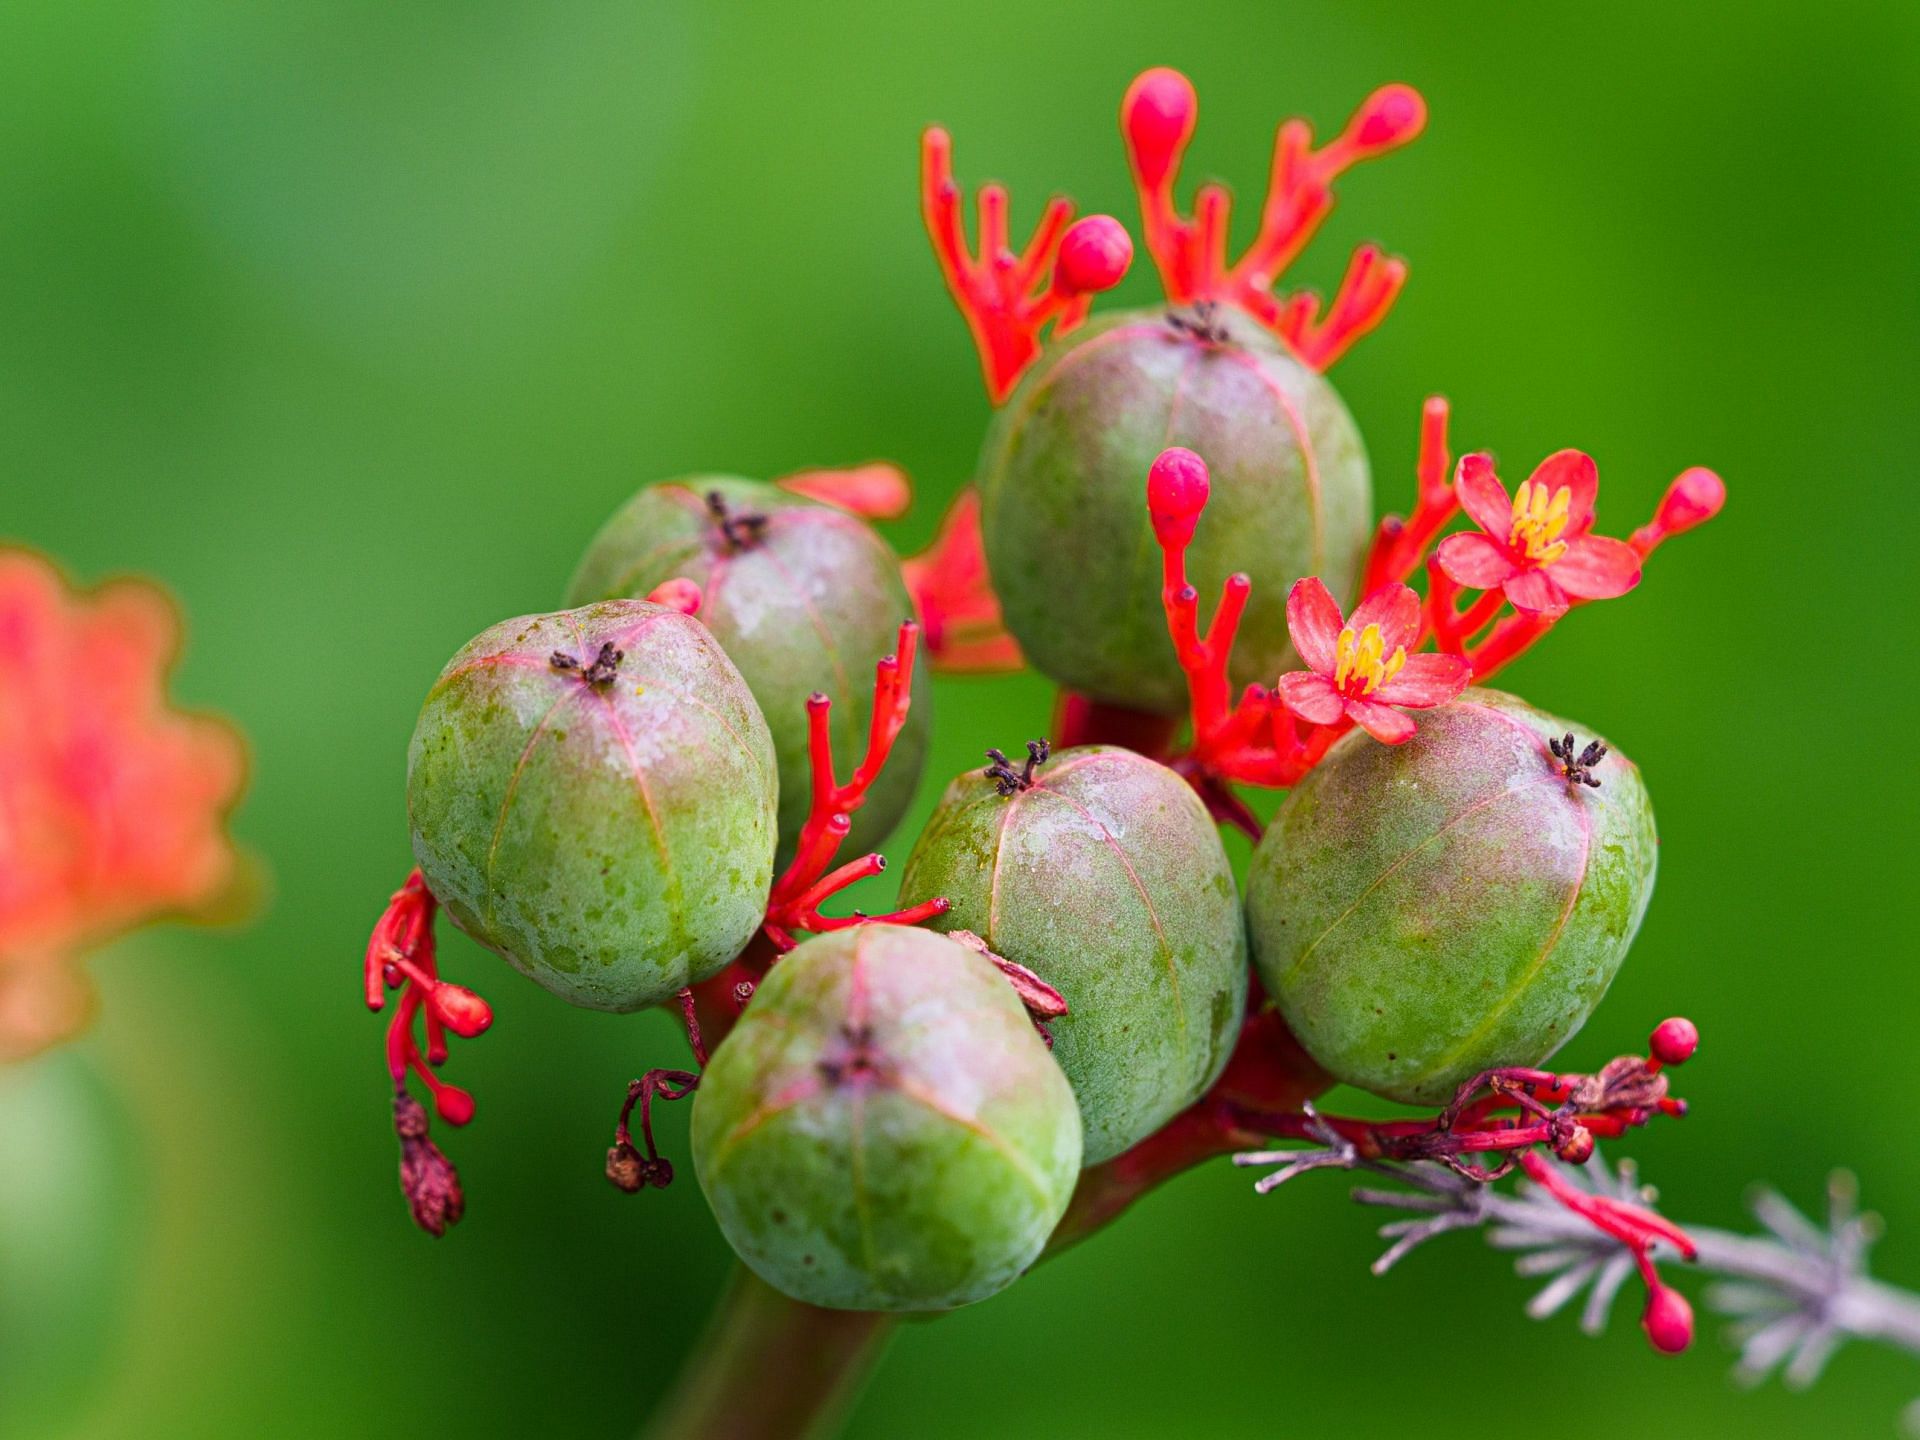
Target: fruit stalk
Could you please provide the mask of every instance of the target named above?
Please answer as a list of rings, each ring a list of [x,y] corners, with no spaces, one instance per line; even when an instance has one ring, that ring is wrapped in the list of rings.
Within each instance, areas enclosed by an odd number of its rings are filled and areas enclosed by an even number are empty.
[[[739,1265],[702,1338],[692,1349],[688,1364],[644,1430],[645,1440],[800,1440],[833,1434],[883,1353],[895,1325],[895,1316],[871,1312],[822,1309],[788,1298]]]

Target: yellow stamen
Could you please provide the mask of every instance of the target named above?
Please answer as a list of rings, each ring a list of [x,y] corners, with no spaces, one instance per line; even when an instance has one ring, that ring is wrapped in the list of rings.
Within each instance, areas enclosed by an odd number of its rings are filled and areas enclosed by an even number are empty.
[[[1508,540],[1510,546],[1538,565],[1551,564],[1566,553],[1569,545],[1561,537],[1568,525],[1571,498],[1570,487],[1562,486],[1550,493],[1544,485],[1537,486],[1530,480],[1521,483],[1513,500],[1511,525]]]
[[[1405,646],[1398,646],[1390,657],[1384,657],[1384,641],[1378,624],[1369,624],[1357,635],[1351,626],[1344,627],[1337,638],[1335,686],[1344,693],[1370,694],[1393,678],[1406,662]]]

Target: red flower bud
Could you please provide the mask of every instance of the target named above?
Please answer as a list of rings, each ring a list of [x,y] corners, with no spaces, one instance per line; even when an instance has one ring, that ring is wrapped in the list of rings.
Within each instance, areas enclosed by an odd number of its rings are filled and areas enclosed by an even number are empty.
[[[464,1038],[473,1038],[485,1032],[492,1022],[492,1013],[489,1005],[473,991],[458,985],[442,982],[433,987],[428,1003],[431,1010],[452,1032]]]
[[[1555,1155],[1564,1162],[1575,1165],[1585,1165],[1591,1158],[1595,1149],[1595,1142],[1592,1133],[1584,1126],[1576,1126],[1564,1141],[1555,1147]]]
[[[1726,485],[1716,473],[1703,467],[1692,467],[1676,478],[1661,501],[1654,524],[1667,535],[1680,534],[1712,518],[1723,508],[1726,497]]]
[[[1092,215],[1075,222],[1063,236],[1055,263],[1055,289],[1064,294],[1086,294],[1111,289],[1125,276],[1133,256],[1133,241],[1123,225],[1111,216]]]
[[[435,1092],[435,1108],[441,1119],[454,1126],[463,1126],[470,1122],[475,1112],[475,1101],[470,1093],[458,1087],[443,1084]]]
[[[1179,71],[1159,66],[1139,74],[1125,95],[1121,115],[1123,128],[1141,182],[1156,187],[1169,176],[1197,121],[1197,99],[1191,83]]]
[[[703,603],[703,595],[698,583],[680,576],[662,582],[645,596],[651,602],[663,605],[687,615],[697,615]]]
[[[1153,528],[1161,546],[1184,546],[1191,541],[1198,519],[1208,500],[1210,484],[1207,466],[1196,453],[1184,448],[1174,447],[1162,451],[1150,467],[1148,482],[1148,504]]]
[[[1650,1055],[1664,1065],[1677,1065],[1685,1063],[1696,1051],[1699,1041],[1699,1032],[1694,1023],[1684,1017],[1672,1017],[1660,1023],[1652,1032],[1649,1043]]]
[[[1347,128],[1346,137],[1358,153],[1357,158],[1372,158],[1415,139],[1426,124],[1427,109],[1423,98],[1412,87],[1402,84],[1392,84],[1375,91],[1356,112]]]
[[[1693,1337],[1693,1313],[1690,1304],[1678,1291],[1666,1286],[1656,1286],[1650,1293],[1642,1318],[1643,1328],[1654,1347],[1664,1354],[1678,1354],[1688,1349]]]

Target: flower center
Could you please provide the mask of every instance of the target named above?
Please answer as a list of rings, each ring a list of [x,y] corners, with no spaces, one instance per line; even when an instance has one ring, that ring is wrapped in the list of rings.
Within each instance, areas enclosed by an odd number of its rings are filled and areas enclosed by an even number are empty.
[[[1564,486],[1549,492],[1545,485],[1536,485],[1530,480],[1521,483],[1514,497],[1508,543],[1511,548],[1537,565],[1551,564],[1566,553],[1568,545],[1561,537],[1568,525],[1571,496],[1569,487]]]
[[[1357,634],[1351,626],[1344,627],[1337,638],[1335,686],[1344,694],[1368,695],[1387,682],[1402,668],[1406,660],[1405,646],[1397,646],[1391,656],[1384,656],[1384,641],[1378,624],[1370,624]]]

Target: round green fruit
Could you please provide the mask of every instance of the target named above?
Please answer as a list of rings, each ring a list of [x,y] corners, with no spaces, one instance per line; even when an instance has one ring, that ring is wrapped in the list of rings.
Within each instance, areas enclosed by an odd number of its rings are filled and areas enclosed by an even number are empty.
[[[988,561],[1007,625],[1034,666],[1061,685],[1105,701],[1169,713],[1184,707],[1186,694],[1160,603],[1161,563],[1144,500],[1149,466],[1164,448],[1181,445],[1198,453],[1211,469],[1211,498],[1188,553],[1189,574],[1201,594],[1211,596],[1237,570],[1252,577],[1252,596],[1233,651],[1236,684],[1267,682],[1295,667],[1284,616],[1287,591],[1302,576],[1319,575],[1338,597],[1351,592],[1373,519],[1369,469],[1360,435],[1337,393],[1241,310],[1219,306],[1204,313],[1123,312],[1086,325],[1042,355],[994,419],[981,464],[983,532]]]
[[[1637,767],[1611,749],[1590,771],[1597,788],[1582,782],[1548,746],[1571,732],[1584,752],[1593,733],[1492,690],[1469,690],[1459,701],[1420,716],[1418,733],[1404,745],[1385,746],[1356,730],[1289,794],[1256,850],[1246,887],[1249,928],[1258,975],[1304,1046],[1332,1076],[1389,1098],[1419,1104],[1443,1103],[1461,1082],[1490,1067],[1539,1065],[1576,1033],[1602,997],[1625,956],[1651,897],[1658,853],[1651,806]]]
[[[1070,1089],[1005,976],[985,957],[937,934],[899,926],[870,923],[812,938],[778,961],[701,1077],[691,1124],[695,1171],[723,1232],[749,1268],[791,1297],[825,1307],[890,1311],[944,1310],[985,1298],[1009,1285],[1036,1259],[1070,1200],[1082,1158],[1080,1124]]]
[[[790,494],[771,484],[723,476],[699,476],[645,486],[608,521],[590,545],[570,585],[567,604],[617,597],[644,597],[665,580],[684,577],[702,587],[700,619],[712,631],[747,681],[772,733],[780,779],[780,864],[785,865],[808,813],[810,789],[807,698],[816,691],[830,698],[834,754],[844,774],[864,753],[871,721],[875,663],[897,648],[899,626],[914,614],[896,555],[871,528],[853,516]],[[874,849],[890,833],[911,801],[925,758],[931,722],[932,693],[924,657],[916,667],[911,710],[887,764],[854,818],[845,853]]]
[[[953,780],[906,865],[901,887],[902,905],[945,896],[951,908],[934,926],[974,931],[998,954],[1029,968],[1064,995],[1069,1013],[1050,1023],[1055,1057],[1074,1087],[1083,1122],[1088,1165],[1129,1149],[1198,1097],[1223,1070],[1238,1032],[1249,978],[1242,908],[1217,829],[1189,785],[1166,767],[1119,747],[1092,746],[1065,750],[1034,770],[1026,789],[974,769]]]
[[[482,633],[453,657],[426,699],[409,750],[408,801],[414,853],[430,889],[459,927],[561,998],[592,1009],[629,1011],[656,1003],[725,966],[759,926],[772,879],[777,781],[768,729],[739,673],[704,626],[675,610],[641,601],[615,601],[566,612],[508,620]]]

